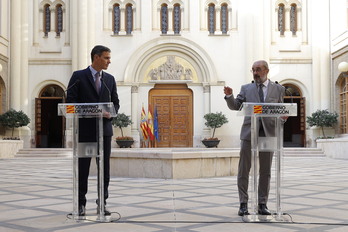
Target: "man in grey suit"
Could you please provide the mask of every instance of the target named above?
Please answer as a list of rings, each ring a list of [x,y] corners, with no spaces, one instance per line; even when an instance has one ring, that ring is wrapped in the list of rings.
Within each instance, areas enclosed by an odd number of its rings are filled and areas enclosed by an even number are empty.
[[[230,110],[239,110],[243,102],[252,102],[279,103],[283,102],[283,98],[285,93],[285,88],[277,83],[273,82],[266,77],[269,72],[269,70],[267,62],[263,60],[255,61],[251,70],[254,80],[252,83],[243,85],[237,97],[234,97],[232,88],[228,87],[224,87],[225,99]],[[240,157],[237,180],[239,193],[240,207],[238,213],[239,216],[248,215],[248,188],[249,174],[251,166],[251,118],[245,116],[240,135],[241,143]],[[271,168],[273,152],[260,152],[259,157],[259,164],[260,168],[259,173],[258,198],[258,214],[265,215],[270,215],[271,213],[267,207],[267,202],[270,188]],[[275,118],[268,117],[262,117],[259,126],[259,136],[275,136]]]

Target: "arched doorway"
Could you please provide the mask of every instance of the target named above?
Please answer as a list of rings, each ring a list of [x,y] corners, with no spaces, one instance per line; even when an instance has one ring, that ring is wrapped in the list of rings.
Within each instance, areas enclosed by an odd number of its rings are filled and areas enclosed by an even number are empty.
[[[302,95],[300,89],[296,86],[292,84],[286,84],[282,85],[286,88],[286,95],[284,98],[284,103],[297,103],[297,117],[289,117],[284,125],[284,147],[305,147],[306,142],[305,137],[306,126],[305,103],[305,99]]]
[[[158,124],[160,141],[157,143],[157,147],[193,147],[193,95],[192,90],[188,88],[186,84],[156,84],[153,89],[150,90],[149,95],[149,101],[152,107],[156,107],[158,115]]]
[[[62,88],[56,85],[49,85],[44,87],[40,93],[38,98],[35,99],[35,124],[36,140],[35,138],[37,148],[62,148],[64,143],[63,128],[64,130],[64,119],[60,116],[58,116],[58,112],[57,105],[63,102],[65,92]]]

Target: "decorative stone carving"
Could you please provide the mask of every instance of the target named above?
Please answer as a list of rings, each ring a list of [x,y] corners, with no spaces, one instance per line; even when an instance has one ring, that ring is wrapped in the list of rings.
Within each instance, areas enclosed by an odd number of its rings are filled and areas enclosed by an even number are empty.
[[[131,93],[138,93],[138,86],[133,86],[135,85],[131,86]]]
[[[151,77],[151,80],[192,80],[192,70],[188,68],[185,69],[183,66],[175,61],[175,56],[167,56],[167,61],[163,64],[158,67],[151,70],[148,75],[149,76]]]
[[[203,93],[210,93],[210,86],[208,85],[204,85],[203,88]]]

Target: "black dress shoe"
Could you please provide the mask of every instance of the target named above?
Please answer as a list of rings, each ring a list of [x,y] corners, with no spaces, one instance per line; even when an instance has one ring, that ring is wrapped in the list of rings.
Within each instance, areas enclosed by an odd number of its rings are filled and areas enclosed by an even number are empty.
[[[85,207],[84,205],[80,205],[78,209],[78,215],[81,216],[85,216],[86,212]]]
[[[259,204],[258,209],[258,214],[263,215],[271,215],[271,213],[268,209],[266,205],[267,204]]]
[[[238,213],[239,216],[242,216],[250,214],[248,212],[248,208],[247,203],[241,203],[240,206]]]
[[[104,207],[104,215],[107,216],[111,215],[111,212],[109,211]],[[97,206],[97,213],[99,216],[100,213],[99,206]]]

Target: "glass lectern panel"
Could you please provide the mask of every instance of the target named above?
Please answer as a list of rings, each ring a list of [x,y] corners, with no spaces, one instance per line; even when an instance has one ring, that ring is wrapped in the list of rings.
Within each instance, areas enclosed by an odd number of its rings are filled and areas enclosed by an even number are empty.
[[[104,222],[108,221],[104,214],[104,173],[103,140],[103,116],[108,115],[115,118],[116,113],[113,102],[107,102],[105,103],[70,103],[58,104],[58,116],[64,116],[72,123],[73,155],[73,211],[72,215],[74,220],[84,220],[85,218],[78,215],[78,178],[79,170],[78,160],[84,158],[99,157],[98,179],[99,177],[98,186],[99,206],[99,214],[97,220]],[[81,118],[95,118],[95,122],[96,130],[95,129],[96,136],[95,140],[85,142],[84,140],[80,141],[79,130],[79,125],[83,119]]]
[[[283,125],[286,120],[286,117],[293,116],[297,116],[297,103],[249,103],[243,103],[237,115],[242,116],[251,117],[251,150],[252,152],[250,180],[250,199],[252,207],[252,214],[244,216],[244,221],[248,222],[269,221],[286,221],[281,208],[281,177],[283,150]],[[273,152],[276,161],[275,168],[276,190],[276,212],[274,213],[275,217],[264,217],[264,215],[258,215],[257,211],[258,207],[258,174],[259,152]],[[261,121],[273,116],[275,122],[274,135],[268,135],[271,137],[263,137],[259,136],[259,129]]]

